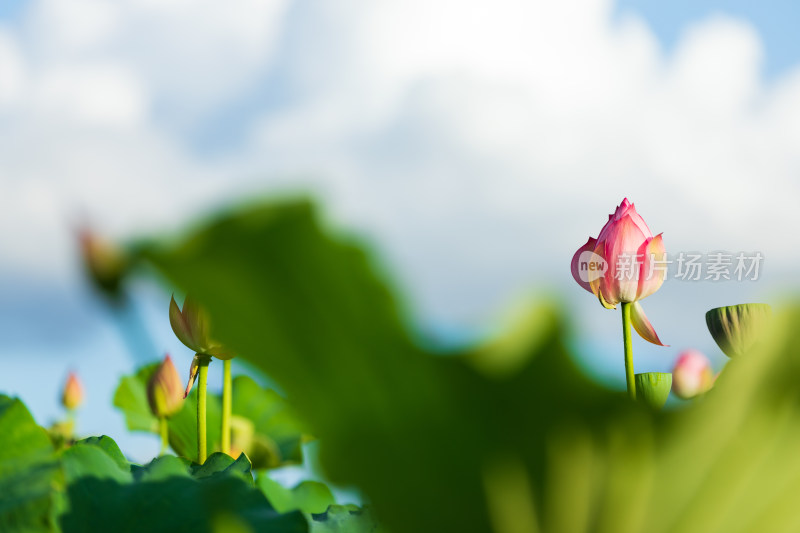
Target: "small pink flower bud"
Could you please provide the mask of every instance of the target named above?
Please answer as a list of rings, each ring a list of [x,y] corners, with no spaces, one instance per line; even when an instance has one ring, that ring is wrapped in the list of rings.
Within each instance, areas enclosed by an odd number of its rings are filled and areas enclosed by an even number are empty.
[[[683,399],[688,399],[704,393],[712,388],[715,378],[709,360],[705,355],[696,350],[690,349],[681,353],[676,362],[672,372],[672,391],[679,397]]]
[[[74,372],[69,372],[62,394],[61,402],[64,407],[69,410],[74,410],[82,404],[84,399],[84,391],[82,385],[77,376]]]
[[[152,375],[148,383],[147,390],[147,397],[153,415],[159,418],[164,418],[169,417],[177,413],[182,408],[182,383],[178,373],[169,355],[167,355],[163,361]]]

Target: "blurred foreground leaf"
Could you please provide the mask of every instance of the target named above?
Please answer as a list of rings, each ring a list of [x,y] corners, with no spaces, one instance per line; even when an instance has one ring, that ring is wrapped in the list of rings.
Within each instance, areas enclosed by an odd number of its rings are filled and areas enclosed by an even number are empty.
[[[138,253],[175,285],[192,294],[210,310],[219,339],[278,381],[320,444],[321,463],[334,482],[361,487],[390,531],[440,532],[444,531],[508,533],[518,531],[676,532],[799,531],[800,461],[796,452],[800,436],[800,355],[792,335],[800,310],[789,311],[762,350],[732,360],[707,397],[680,411],[657,412],[587,381],[572,364],[560,310],[543,305],[520,319],[508,334],[459,356],[437,357],[416,344],[406,328],[390,290],[362,249],[326,232],[309,204],[300,202],[252,207],[221,216],[177,242],[141,244]]]

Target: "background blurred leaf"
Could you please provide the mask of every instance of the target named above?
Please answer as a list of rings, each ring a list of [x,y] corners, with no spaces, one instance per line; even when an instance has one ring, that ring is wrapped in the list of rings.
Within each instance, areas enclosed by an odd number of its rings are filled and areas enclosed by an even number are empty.
[[[54,449],[45,430],[37,425],[27,408],[20,400],[0,394],[0,531],[11,533],[21,532],[57,531],[57,516],[63,506],[63,499],[58,491],[64,487],[64,475]]]

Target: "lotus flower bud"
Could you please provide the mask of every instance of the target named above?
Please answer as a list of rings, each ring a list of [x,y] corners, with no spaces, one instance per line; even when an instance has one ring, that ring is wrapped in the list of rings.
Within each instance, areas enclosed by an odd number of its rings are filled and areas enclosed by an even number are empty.
[[[128,260],[123,251],[112,243],[100,237],[88,229],[84,229],[79,232],[79,237],[84,264],[94,285],[103,292],[110,296],[115,297],[119,295],[119,288],[128,266]]]
[[[666,275],[664,264],[666,253],[661,234],[654,236],[642,217],[637,212],[634,205],[625,198],[599,232],[597,239],[590,237],[587,242],[576,251],[572,259],[571,268],[574,279],[583,289],[594,294],[605,308],[615,308],[618,303],[631,303],[632,324],[637,333],[648,342],[664,346],[645,314],[639,301],[656,292],[662,285]]]
[[[704,393],[711,389],[715,379],[711,365],[707,357],[697,350],[686,350],[677,358],[672,374],[672,391],[679,397],[683,399],[688,399]]]
[[[69,372],[63,391],[61,400],[64,407],[69,410],[73,410],[79,407],[83,403],[84,397],[84,392],[83,387],[77,376],[74,372]]]
[[[752,350],[761,339],[764,331],[767,327],[771,316],[771,307],[766,304],[741,304],[731,306],[712,309],[706,313],[706,323],[713,338],[723,352],[730,357],[738,356]]]
[[[182,404],[183,397],[182,392],[183,386],[179,375],[169,355],[166,355],[166,357],[149,379],[147,389],[147,396],[151,411],[156,418],[164,418],[169,417],[177,413],[182,408]]]
[[[171,299],[169,313],[170,323],[174,333],[183,344],[196,353],[212,356],[225,360],[233,358],[234,354],[224,349],[221,345],[210,338],[209,329],[209,319],[207,313],[194,300],[187,296],[184,301],[183,308],[179,308],[173,296]]]

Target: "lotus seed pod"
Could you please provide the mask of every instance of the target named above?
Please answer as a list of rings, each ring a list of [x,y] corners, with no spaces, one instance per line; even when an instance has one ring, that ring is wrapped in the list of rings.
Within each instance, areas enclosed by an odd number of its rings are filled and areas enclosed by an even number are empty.
[[[651,407],[659,410],[665,404],[672,386],[672,377],[671,373],[653,372],[635,374],[636,398]]]
[[[738,356],[749,352],[756,347],[762,337],[765,330],[768,326],[771,315],[771,307],[766,304],[740,304],[738,305],[716,308],[706,312],[706,320],[708,328],[715,341],[723,352],[730,357]]]

